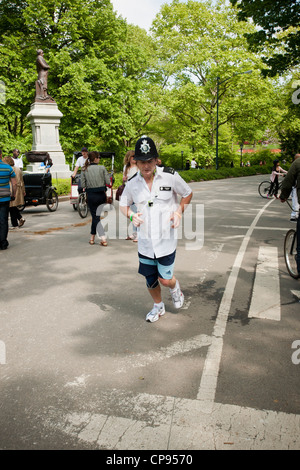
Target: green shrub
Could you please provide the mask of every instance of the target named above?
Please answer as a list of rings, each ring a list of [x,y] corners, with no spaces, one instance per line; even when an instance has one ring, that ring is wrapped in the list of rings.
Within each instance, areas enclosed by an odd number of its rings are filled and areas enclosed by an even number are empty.
[[[200,169],[180,170],[178,171],[180,175],[187,183],[192,182],[206,181],[220,179],[250,176],[258,174],[270,174],[273,164],[269,165],[255,165],[248,167],[236,167],[232,168],[228,167],[221,167],[217,170],[215,169]],[[53,179],[52,182],[57,189],[58,195],[66,195],[70,194],[70,179],[59,179],[57,180]],[[123,176],[122,171],[114,174],[115,181],[113,187],[115,189],[122,184],[122,178]],[[281,165],[284,169],[288,170],[288,165]],[[274,153],[273,158],[274,160]]]
[[[56,187],[57,193],[59,195],[65,195],[70,194],[71,188],[71,178],[65,179],[58,179],[52,178],[52,185]]]

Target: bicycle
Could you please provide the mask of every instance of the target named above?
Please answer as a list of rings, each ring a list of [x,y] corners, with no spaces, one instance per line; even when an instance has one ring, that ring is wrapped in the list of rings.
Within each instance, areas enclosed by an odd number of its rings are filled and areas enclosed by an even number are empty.
[[[289,229],[285,236],[284,243],[284,255],[285,263],[289,274],[293,279],[298,279],[299,277],[297,266],[297,228],[295,229]],[[291,208],[292,208],[288,201],[286,201]]]
[[[270,190],[271,184],[271,182],[269,181],[264,181],[260,183],[258,187],[258,191],[261,197],[266,198],[270,197],[271,199],[274,195],[275,189],[275,184],[273,187],[272,191]],[[278,191],[278,193],[282,186],[282,182],[283,181],[279,182]]]
[[[79,195],[78,199],[77,208],[79,214],[81,218],[86,218],[88,213],[88,211],[87,196],[86,191],[84,191]]]

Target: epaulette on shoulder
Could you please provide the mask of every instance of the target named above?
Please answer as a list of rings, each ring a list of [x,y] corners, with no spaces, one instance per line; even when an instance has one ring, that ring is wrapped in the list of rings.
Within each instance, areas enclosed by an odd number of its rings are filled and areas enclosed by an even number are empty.
[[[168,174],[173,174],[173,175],[175,174],[175,170],[171,167],[164,167],[163,172],[170,173]]]
[[[136,172],[133,176],[128,179],[128,181],[132,180],[133,178],[137,176],[138,173]]]

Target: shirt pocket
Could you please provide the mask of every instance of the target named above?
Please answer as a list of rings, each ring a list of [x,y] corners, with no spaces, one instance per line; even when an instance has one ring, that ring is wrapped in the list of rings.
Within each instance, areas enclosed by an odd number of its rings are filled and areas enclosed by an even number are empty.
[[[165,187],[160,187],[158,193],[158,197],[157,195],[158,200],[160,200],[164,202],[169,202],[167,201],[171,200],[173,192],[173,188],[170,186],[163,186]]]

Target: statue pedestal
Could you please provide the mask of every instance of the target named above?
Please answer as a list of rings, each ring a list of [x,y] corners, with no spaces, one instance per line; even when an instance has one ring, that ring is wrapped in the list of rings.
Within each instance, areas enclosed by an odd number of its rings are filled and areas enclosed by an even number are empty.
[[[72,173],[69,167],[65,162],[65,157],[59,141],[59,130],[60,120],[63,115],[59,110],[57,104],[54,102],[49,103],[35,102],[31,106],[30,111],[27,116],[30,121],[32,128],[33,142],[32,151],[44,151],[48,152],[53,162],[53,165],[50,171],[53,176],[59,178],[70,178]],[[37,164],[27,165],[27,171],[32,172],[36,172],[37,168]]]

